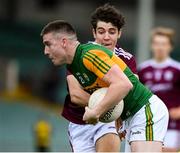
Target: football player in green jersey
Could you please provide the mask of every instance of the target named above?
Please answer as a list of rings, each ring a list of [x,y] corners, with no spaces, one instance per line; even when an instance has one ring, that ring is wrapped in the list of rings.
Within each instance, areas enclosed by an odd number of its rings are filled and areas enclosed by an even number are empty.
[[[81,152],[119,152],[121,143],[118,135],[121,136],[126,132],[120,132],[119,127],[121,127],[119,118],[115,123],[114,121],[110,123],[106,124],[106,123],[99,122],[95,125],[85,123],[83,120],[83,115],[85,111],[85,107],[88,103],[90,95],[85,91],[83,89],[74,76],[67,70],[68,72],[67,80],[68,86],[69,95],[67,95],[65,100],[64,107],[62,114],[69,122],[68,130],[69,140],[74,151]],[[134,57],[129,53],[125,51],[117,45],[117,42],[120,37],[122,28],[125,24],[124,17],[115,7],[108,4],[99,7],[95,9],[91,16],[91,22],[92,30],[94,38],[94,42],[88,42],[91,43],[97,43],[102,45],[109,49],[122,59],[134,73],[137,73],[136,69],[136,65]],[[86,132],[86,135],[83,133]],[[89,137],[89,139],[85,138]]]
[[[137,78],[122,60],[105,47],[93,44],[80,44],[78,40],[74,29],[68,22],[59,20],[48,23],[44,28],[41,33],[45,47],[44,52],[52,61],[57,66],[65,64],[81,85],[85,91],[91,94],[97,89],[103,87],[108,87],[107,93],[101,102],[93,110],[86,107],[86,111],[83,118],[86,122],[93,124],[97,123],[100,116],[112,107],[116,105],[120,100],[124,99],[124,109],[121,115],[121,119],[126,121],[127,125],[127,138],[131,146],[131,151],[143,152],[144,151],[155,151],[159,152],[162,151],[162,143],[167,130],[168,118],[168,112],[166,107],[162,101],[156,96],[152,94],[150,90],[143,86]]]

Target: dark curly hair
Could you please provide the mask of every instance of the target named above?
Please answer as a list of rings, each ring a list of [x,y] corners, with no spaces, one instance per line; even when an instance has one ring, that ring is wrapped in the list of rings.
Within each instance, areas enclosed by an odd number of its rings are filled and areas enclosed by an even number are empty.
[[[91,24],[94,30],[96,30],[98,20],[99,21],[103,21],[107,23],[109,22],[111,23],[120,30],[125,24],[125,19],[123,15],[113,6],[108,4],[106,4],[104,5],[99,7],[92,13],[91,18]]]

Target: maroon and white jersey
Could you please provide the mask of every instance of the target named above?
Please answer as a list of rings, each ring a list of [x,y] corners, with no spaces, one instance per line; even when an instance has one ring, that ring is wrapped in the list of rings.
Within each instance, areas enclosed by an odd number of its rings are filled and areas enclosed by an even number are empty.
[[[120,58],[124,61],[134,74],[137,74],[137,70],[135,57],[131,54],[123,49],[119,47],[117,47],[114,49],[114,53]]]
[[[146,61],[140,65],[138,74],[139,76],[140,81],[150,88],[152,92],[162,99],[166,105],[168,109],[172,109],[171,108],[180,106],[180,96],[179,98],[180,92],[180,63],[170,58],[167,59],[167,60],[161,63],[158,63],[154,60],[153,59]],[[180,131],[180,120],[175,121],[170,119],[169,122],[169,129],[179,129]]]
[[[85,108],[83,107],[81,107],[71,102],[70,95],[68,94],[65,99],[64,107],[62,112],[62,116],[71,122],[75,123],[76,124],[87,124],[82,120],[85,110]],[[115,54],[125,62],[132,71],[133,73],[137,74],[136,63],[135,58],[129,53],[123,50],[122,48],[116,47],[114,51]],[[68,70],[67,72],[67,75],[71,74]]]

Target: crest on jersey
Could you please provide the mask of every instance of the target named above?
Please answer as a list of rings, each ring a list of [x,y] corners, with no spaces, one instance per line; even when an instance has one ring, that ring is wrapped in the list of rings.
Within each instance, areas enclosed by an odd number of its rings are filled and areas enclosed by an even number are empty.
[[[168,81],[171,81],[173,78],[173,72],[172,72],[168,70],[169,71],[165,71],[164,75],[164,79]]]

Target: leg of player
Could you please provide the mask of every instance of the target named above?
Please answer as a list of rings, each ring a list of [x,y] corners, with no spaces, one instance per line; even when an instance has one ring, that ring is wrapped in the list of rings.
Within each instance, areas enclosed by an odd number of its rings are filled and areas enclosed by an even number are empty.
[[[162,147],[163,152],[178,152],[178,149],[174,148],[163,147],[163,149]]]
[[[113,133],[109,133],[104,135],[96,141],[96,152],[119,152],[120,150],[120,141],[119,136]]]
[[[178,152],[180,145],[180,131],[179,131],[175,129],[169,129],[166,134],[164,142],[163,151],[164,152]],[[172,140],[174,141],[169,141]]]
[[[131,149],[132,152],[162,152],[163,142],[165,135],[167,131],[168,119],[168,111],[165,105],[157,96],[153,95],[149,100],[149,103],[148,103],[139,110],[134,116],[130,118],[126,121],[127,125],[127,132],[126,137],[128,142],[129,142]]]
[[[82,125],[76,124],[71,122],[69,125],[69,138],[70,142],[72,145],[72,150],[75,152],[119,152],[120,148],[120,140],[117,134],[114,122],[106,123],[102,123],[100,122],[95,125],[85,124],[87,125]]]
[[[131,142],[131,151],[134,152],[146,152],[144,151],[153,152],[162,152],[162,142],[154,141],[135,141]]]

